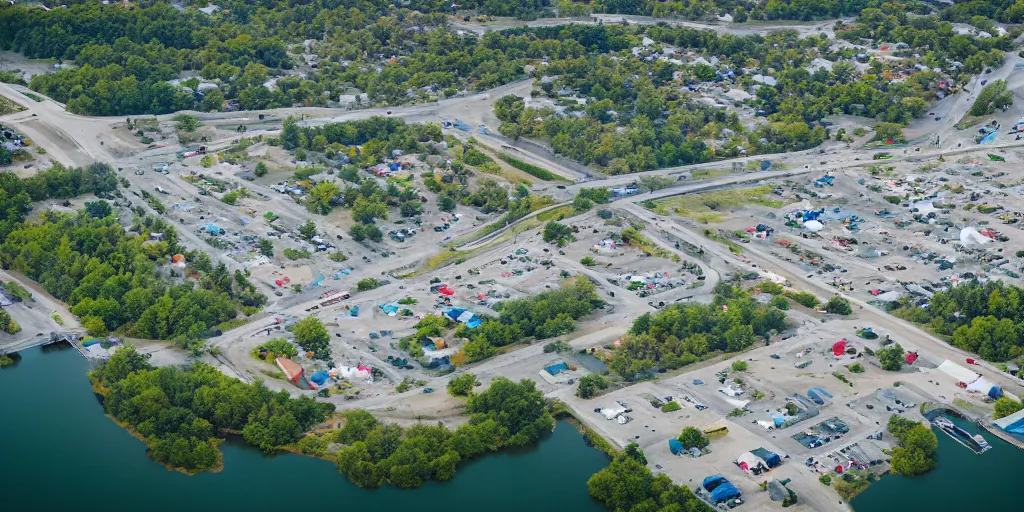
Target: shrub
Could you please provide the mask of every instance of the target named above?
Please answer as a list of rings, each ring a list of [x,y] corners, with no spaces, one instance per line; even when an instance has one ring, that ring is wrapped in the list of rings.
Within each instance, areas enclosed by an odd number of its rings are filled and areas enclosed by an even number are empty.
[[[580,260],[580,263],[586,266],[593,266],[597,264],[596,260],[589,256],[586,256]]]
[[[824,308],[826,312],[833,314],[844,315],[848,315],[852,314],[852,307],[848,299],[845,298],[838,295],[835,295],[829,299]]]
[[[747,362],[741,360],[737,360],[732,363],[731,367],[733,371],[740,372],[747,370],[748,366]]]
[[[606,389],[609,385],[608,381],[604,376],[596,374],[589,374],[580,378],[578,387],[576,392],[576,396],[586,399],[591,398],[597,394],[598,390]]]
[[[453,396],[470,396],[472,389],[477,383],[476,376],[470,373],[467,373],[450,380],[447,386],[449,394]]]
[[[667,413],[674,412],[682,409],[682,407],[678,402],[672,401],[665,404],[661,407],[661,411]]]
[[[678,439],[685,449],[695,448],[702,449],[706,447],[710,444],[710,440],[698,428],[691,426],[686,426],[678,437]]]
[[[850,372],[859,374],[860,373],[864,373],[865,370],[863,366],[859,363],[854,363],[854,364],[847,366],[847,368]]]
[[[385,283],[375,278],[369,277],[358,281],[357,286],[357,291],[368,291],[376,288],[380,286]]]

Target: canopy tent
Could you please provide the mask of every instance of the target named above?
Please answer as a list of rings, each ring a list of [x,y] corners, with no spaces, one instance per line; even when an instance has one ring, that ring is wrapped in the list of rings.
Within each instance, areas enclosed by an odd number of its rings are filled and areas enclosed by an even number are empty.
[[[975,381],[979,376],[978,374],[955,363],[949,360],[945,360],[938,366],[938,370],[954,378],[955,380],[969,383]]]
[[[736,461],[740,468],[747,472],[759,467],[768,468],[767,463],[761,458],[750,452],[745,452],[739,456]]]

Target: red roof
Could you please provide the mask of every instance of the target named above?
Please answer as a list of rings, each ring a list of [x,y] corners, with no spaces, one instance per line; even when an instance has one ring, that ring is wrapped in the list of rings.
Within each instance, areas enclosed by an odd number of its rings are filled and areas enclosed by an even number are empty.
[[[278,366],[290,381],[297,382],[303,371],[301,367],[294,362],[287,358],[280,357],[275,360]]]

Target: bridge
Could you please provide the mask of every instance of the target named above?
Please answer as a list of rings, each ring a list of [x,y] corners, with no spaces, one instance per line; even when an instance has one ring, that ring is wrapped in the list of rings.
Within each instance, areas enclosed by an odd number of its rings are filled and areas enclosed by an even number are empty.
[[[56,337],[52,336],[38,336],[4,345],[0,345],[0,354],[10,354],[30,349],[39,346],[41,346],[68,341],[83,357],[86,357],[84,350],[78,343],[71,341],[81,337],[81,333],[58,333]]]

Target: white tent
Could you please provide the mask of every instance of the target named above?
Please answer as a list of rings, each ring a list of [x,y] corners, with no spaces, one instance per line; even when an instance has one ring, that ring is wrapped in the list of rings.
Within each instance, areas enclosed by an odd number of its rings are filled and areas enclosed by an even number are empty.
[[[803,227],[808,230],[814,232],[818,232],[824,228],[823,224],[819,221],[815,220],[810,220],[803,223]]]
[[[608,420],[614,419],[617,416],[625,412],[625,408],[605,408],[600,411],[606,418]]]
[[[975,381],[979,376],[978,374],[959,365],[949,360],[945,360],[938,366],[938,370],[949,375],[955,379],[967,383]]]
[[[984,377],[980,377],[973,382],[969,383],[966,389],[970,392],[975,392],[985,394],[987,395],[991,389],[995,385]]]
[[[764,460],[750,452],[745,452],[737,458],[736,462],[740,465],[741,469],[748,471],[760,465],[762,465],[767,468],[767,464]]]
[[[974,227],[965,227],[960,231],[959,238],[961,242],[966,245],[974,244],[977,245],[983,245],[991,241],[991,239],[981,234]]]

